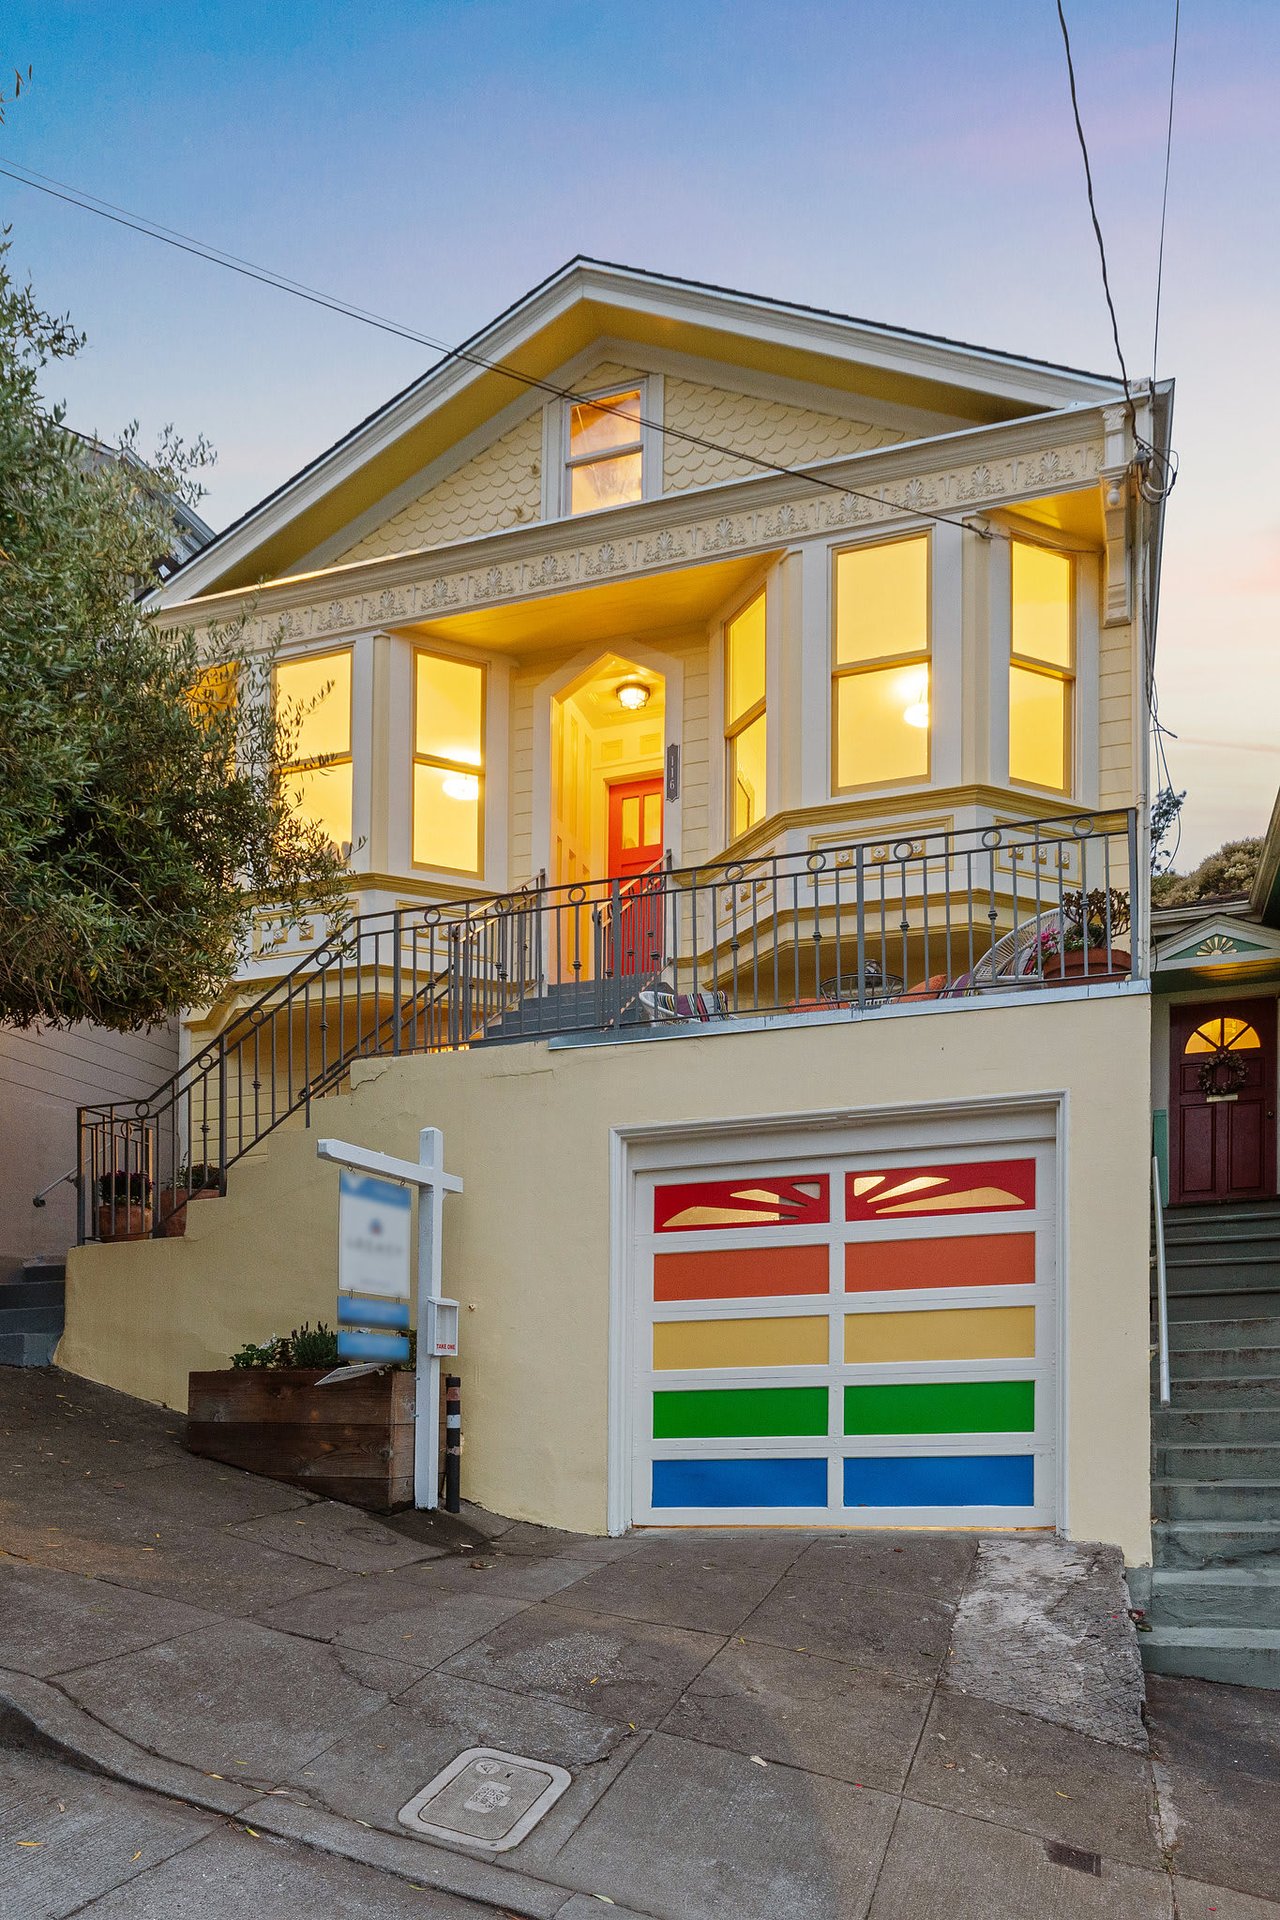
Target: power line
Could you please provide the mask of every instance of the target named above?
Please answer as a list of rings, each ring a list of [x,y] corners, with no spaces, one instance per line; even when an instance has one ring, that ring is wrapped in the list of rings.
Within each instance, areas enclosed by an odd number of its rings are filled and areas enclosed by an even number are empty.
[[[1180,0],[1175,0],[1168,108],[1168,116],[1161,210],[1153,332],[1152,363],[1152,379],[1154,384],[1158,369],[1158,352],[1164,249],[1170,172],[1180,18]]]
[[[450,345],[422,332],[308,286],[119,207],[31,169],[16,170],[12,165],[0,165],[0,175],[116,224],[255,281],[410,342],[430,348],[443,356],[434,371],[455,360],[506,377],[533,391],[616,416],[642,428],[762,470],[850,498],[862,499],[881,507],[894,505],[878,495],[827,479],[806,470],[782,464],[601,401],[487,357],[466,346]],[[954,526],[987,540],[993,538],[993,529],[923,507],[909,509],[912,516]]]
[[[1118,321],[1110,286],[1105,244],[1096,206],[1090,159],[1079,108],[1076,79],[1069,32],[1062,1],[1057,0],[1057,11],[1066,57],[1071,100],[1076,132],[1084,166],[1089,209],[1099,255],[1104,293],[1110,316],[1115,350],[1121,373],[1130,419],[1131,430],[1137,438],[1134,422],[1134,405],[1119,332]]]

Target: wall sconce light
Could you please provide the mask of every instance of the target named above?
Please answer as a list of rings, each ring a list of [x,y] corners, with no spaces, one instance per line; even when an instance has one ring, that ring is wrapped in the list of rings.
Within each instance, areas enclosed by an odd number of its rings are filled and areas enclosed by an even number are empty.
[[[479,781],[477,776],[472,773],[448,773],[443,780],[441,790],[445,796],[458,801],[474,801],[479,795]]]
[[[631,677],[619,683],[615,689],[615,696],[621,706],[628,711],[638,711],[647,705],[651,697],[651,688],[639,678]]]

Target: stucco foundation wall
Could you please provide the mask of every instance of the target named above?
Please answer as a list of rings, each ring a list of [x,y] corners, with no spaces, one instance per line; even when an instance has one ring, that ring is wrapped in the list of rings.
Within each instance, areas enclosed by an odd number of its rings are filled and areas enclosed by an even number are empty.
[[[419,1127],[443,1128],[448,1168],[464,1177],[465,1194],[445,1203],[445,1289],[460,1298],[466,1497],[505,1514],[596,1533],[605,1530],[610,1289],[611,1129],[823,1113],[849,1121],[869,1112],[1029,1096],[1060,1104],[1066,1191],[1063,1276],[1068,1309],[1064,1362],[1070,1534],[1119,1544],[1132,1562],[1149,1559],[1148,1270],[1149,1001],[1145,994],[1097,989],[1090,998],[880,1015],[819,1025],[564,1049],[537,1044],[362,1064],[351,1093],[321,1102],[312,1133],[291,1124],[236,1169],[228,1197],[193,1206],[186,1239],[79,1249],[71,1260],[62,1366],[136,1395],[185,1407],[187,1369],[222,1365],[240,1343],[335,1314],[336,1174],[314,1154],[318,1133],[416,1158]]]

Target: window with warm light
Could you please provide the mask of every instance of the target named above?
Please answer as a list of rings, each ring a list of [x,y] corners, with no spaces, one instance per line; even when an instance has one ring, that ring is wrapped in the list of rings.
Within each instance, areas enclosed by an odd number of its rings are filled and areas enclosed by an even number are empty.
[[[352,681],[352,654],[349,649],[280,662],[274,669],[275,710],[284,730],[287,760],[284,776],[284,789],[298,810],[324,830],[337,847],[349,849],[352,838],[353,781],[351,699]]]
[[[726,625],[724,667],[727,813],[728,835],[733,840],[746,832],[764,816],[766,808],[766,595],[763,589]]]
[[[473,874],[481,868],[483,808],[484,668],[476,664],[421,651],[415,653],[412,854],[415,865]]]
[[[1072,786],[1074,714],[1074,564],[1070,555],[1026,541],[1011,541],[1011,652],[1009,678],[1009,773],[1012,780],[1064,793]]]
[[[833,690],[834,785],[839,789],[926,780],[929,776],[931,713],[929,573],[930,538],[925,534],[849,549],[836,555]]]
[[[569,514],[576,515],[637,501],[642,498],[642,418],[640,389],[629,389],[568,402],[568,442],[566,470],[566,502]]]

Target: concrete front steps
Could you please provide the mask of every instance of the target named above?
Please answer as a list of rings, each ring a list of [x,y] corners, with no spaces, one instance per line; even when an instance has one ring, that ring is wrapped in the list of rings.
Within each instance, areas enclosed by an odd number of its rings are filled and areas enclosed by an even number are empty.
[[[1130,1571],[1130,1590],[1151,1629],[1139,1636],[1144,1665],[1154,1671],[1280,1690],[1280,1203],[1175,1210],[1166,1217],[1171,1406],[1158,1405],[1158,1371],[1153,1363],[1153,1567]]]
[[[34,1259],[7,1262],[0,1270],[0,1365],[48,1367],[65,1325],[65,1265],[62,1260]]]

